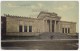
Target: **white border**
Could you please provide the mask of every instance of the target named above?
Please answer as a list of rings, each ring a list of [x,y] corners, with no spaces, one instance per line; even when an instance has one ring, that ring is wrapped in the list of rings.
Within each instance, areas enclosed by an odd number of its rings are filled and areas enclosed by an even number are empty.
[[[80,8],[80,0],[0,0],[0,11],[1,11],[1,1],[79,1],[79,8]],[[78,51],[80,51],[80,35],[79,35],[79,48]],[[66,51],[66,50],[55,50],[55,51]],[[80,20],[79,20],[79,25],[80,25]],[[80,32],[80,27],[79,27],[79,32]],[[73,51],[73,50],[68,50],[68,51]],[[1,29],[0,29],[0,33],[1,33]],[[1,49],[1,51],[5,51]],[[80,13],[79,13],[79,16],[80,16]],[[0,25],[0,28],[1,28],[1,25]],[[1,40],[1,37],[0,37],[0,40]],[[0,42],[0,45],[1,45],[1,42]],[[29,50],[29,51],[32,51],[32,50]],[[51,50],[48,50],[48,51],[51,51]],[[74,51],[77,51],[77,50],[74,50]],[[0,48],[2,47],[0,46]],[[22,49],[21,51],[23,51]],[[35,51],[34,49],[33,51]],[[41,51],[43,51],[42,49]],[[1,20],[1,17],[0,20]],[[1,21],[0,21],[1,24]],[[38,51],[38,50],[35,50]],[[80,12],[80,10],[79,11]],[[80,19],[80,17],[79,18]],[[0,13],[1,13],[1,12]],[[1,14],[0,14],[1,15]],[[8,51],[8,50],[7,50]],[[13,51],[14,51],[14,50]],[[20,50],[19,50],[20,51]],[[45,51],[45,50],[44,50]],[[53,50],[54,51],[54,50]]]
[[[80,1],[78,0],[0,0],[3,1]]]

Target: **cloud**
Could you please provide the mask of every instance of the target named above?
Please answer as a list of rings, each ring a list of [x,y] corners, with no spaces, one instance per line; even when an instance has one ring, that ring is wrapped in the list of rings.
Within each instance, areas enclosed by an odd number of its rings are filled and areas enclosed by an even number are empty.
[[[43,4],[42,3],[38,3],[30,6],[32,7],[30,8],[35,9],[42,8],[43,6]]]
[[[39,3],[37,4],[40,8],[44,6],[42,3]]]
[[[31,5],[28,4],[21,4],[11,3],[7,3],[6,6],[9,7],[27,7]]]
[[[75,8],[72,6],[67,5],[63,5],[55,8],[54,9],[61,11],[65,11]]]
[[[49,11],[45,8],[46,6],[42,3],[37,3],[30,6],[31,11],[32,9],[32,14],[28,15],[32,17],[37,17],[40,11]]]
[[[30,9],[36,9],[38,7],[34,5],[29,6],[32,8]]]
[[[10,7],[19,7],[21,6],[11,3],[7,3],[7,5],[5,6]]]
[[[35,12],[45,11],[49,11],[46,9],[45,10],[45,5],[41,3],[38,3],[34,5],[31,5],[32,11]]]

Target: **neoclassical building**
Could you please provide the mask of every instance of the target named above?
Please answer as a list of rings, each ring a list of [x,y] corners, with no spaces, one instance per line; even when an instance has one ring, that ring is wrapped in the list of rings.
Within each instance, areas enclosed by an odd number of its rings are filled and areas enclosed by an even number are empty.
[[[2,25],[6,25],[6,27],[4,28],[6,32],[6,35],[13,35],[18,36],[16,35],[26,36],[39,35],[40,33],[47,32],[57,32],[67,34],[75,34],[76,32],[76,23],[74,22],[61,21],[60,19],[62,18],[55,13],[52,13],[41,11],[37,17],[37,18],[23,17],[19,16],[5,15],[1,17],[6,19],[5,20],[4,22],[2,18]]]

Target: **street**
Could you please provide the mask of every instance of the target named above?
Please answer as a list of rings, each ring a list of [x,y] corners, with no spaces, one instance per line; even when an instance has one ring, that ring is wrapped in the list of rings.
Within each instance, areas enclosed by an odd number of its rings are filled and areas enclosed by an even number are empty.
[[[77,50],[78,48],[78,40],[31,40],[33,41],[29,40],[30,41],[26,40],[15,40],[17,41],[13,40],[15,41],[9,41],[11,40],[7,41],[6,40],[1,42],[2,49],[7,49],[7,50],[11,49],[9,50],[13,49],[11,50],[18,49],[16,50],[21,49],[23,49],[26,50],[24,49],[29,50]]]

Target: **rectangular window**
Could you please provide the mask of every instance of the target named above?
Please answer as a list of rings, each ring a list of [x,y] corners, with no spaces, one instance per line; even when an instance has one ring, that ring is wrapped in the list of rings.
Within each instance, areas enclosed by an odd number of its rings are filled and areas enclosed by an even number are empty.
[[[24,26],[24,32],[27,32],[27,26]]]
[[[29,32],[32,32],[32,26],[29,26]]]
[[[62,33],[64,33],[64,28],[62,28]]]
[[[22,32],[22,26],[20,24],[19,28],[19,32]]]
[[[70,28],[68,28],[68,33],[70,33]]]
[[[65,28],[65,33],[67,33],[67,28]]]

